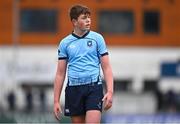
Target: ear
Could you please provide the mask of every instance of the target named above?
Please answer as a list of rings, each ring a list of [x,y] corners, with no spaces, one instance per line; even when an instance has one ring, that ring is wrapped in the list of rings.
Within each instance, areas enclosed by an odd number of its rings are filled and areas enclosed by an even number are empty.
[[[72,21],[73,25],[77,25],[77,20],[76,19],[72,19]]]

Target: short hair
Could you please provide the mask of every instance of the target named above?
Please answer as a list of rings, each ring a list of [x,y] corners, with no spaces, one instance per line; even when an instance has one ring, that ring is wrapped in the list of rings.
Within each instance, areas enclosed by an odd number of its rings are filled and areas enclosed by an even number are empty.
[[[83,5],[75,5],[71,7],[69,15],[71,20],[74,19],[78,19],[78,17],[82,14],[89,14],[90,16],[91,13],[89,8]]]

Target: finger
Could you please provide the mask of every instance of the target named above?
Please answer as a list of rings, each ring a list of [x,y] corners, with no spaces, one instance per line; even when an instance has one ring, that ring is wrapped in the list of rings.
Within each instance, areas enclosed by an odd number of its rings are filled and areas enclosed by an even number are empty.
[[[107,95],[105,95],[102,100],[102,101],[106,101],[105,100],[107,97]]]
[[[56,119],[58,119],[57,114],[57,110],[54,110],[54,115]]]
[[[112,104],[112,101],[108,100],[107,100],[104,107],[104,110],[109,110],[107,109],[111,108]]]
[[[111,108],[111,105],[107,104],[104,109],[105,110],[109,110],[107,109]]]
[[[61,114],[62,113],[58,108],[54,113],[57,120],[60,120]]]
[[[108,105],[106,100],[105,99],[104,106],[104,110],[106,110]]]
[[[59,120],[61,119],[61,114],[59,110],[55,115],[56,119]]]
[[[105,95],[102,100],[103,101],[105,101],[106,97],[105,99]]]

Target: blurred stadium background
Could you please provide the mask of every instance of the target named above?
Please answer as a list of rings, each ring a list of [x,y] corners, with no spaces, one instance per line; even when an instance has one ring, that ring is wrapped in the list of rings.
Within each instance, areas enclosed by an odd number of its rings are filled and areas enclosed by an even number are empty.
[[[3,123],[53,123],[57,122],[53,116],[53,83],[55,75],[57,60],[57,48],[60,40],[72,31],[72,27],[68,15],[68,9],[74,4],[84,4],[91,8],[92,14],[92,29],[103,34],[107,43],[110,54],[110,59],[113,70],[115,82],[115,92],[113,106],[111,110],[103,113],[102,122],[107,123],[121,123],[125,124],[136,123],[180,123],[180,31],[180,0],[91,0],[87,1],[83,0],[0,0],[0,78],[0,122]],[[61,122],[70,122],[69,118],[63,116]],[[62,103],[65,101],[62,93]]]

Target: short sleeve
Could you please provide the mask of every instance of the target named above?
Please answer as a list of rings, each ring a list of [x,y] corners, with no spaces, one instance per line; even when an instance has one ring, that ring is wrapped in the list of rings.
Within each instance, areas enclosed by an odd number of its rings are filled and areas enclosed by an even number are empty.
[[[100,56],[108,55],[108,53],[105,41],[102,35],[99,34],[98,37],[98,41],[97,39],[98,43],[97,41],[98,45],[98,52]]]
[[[66,45],[63,41],[61,41],[58,48],[58,60],[63,59],[67,59]]]

